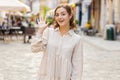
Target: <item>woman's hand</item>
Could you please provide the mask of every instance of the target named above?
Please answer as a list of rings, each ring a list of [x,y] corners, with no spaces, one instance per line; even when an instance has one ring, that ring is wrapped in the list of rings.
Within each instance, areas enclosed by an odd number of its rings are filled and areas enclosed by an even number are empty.
[[[43,18],[41,15],[37,21],[39,29],[38,28],[38,33],[42,34],[44,30],[48,27],[48,23],[46,23],[46,18]]]

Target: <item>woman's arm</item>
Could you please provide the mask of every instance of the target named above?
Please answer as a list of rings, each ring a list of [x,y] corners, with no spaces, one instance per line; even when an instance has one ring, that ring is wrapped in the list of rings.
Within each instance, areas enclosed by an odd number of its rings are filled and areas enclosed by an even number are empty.
[[[35,37],[35,38],[32,39],[31,44],[31,48],[32,52],[36,53],[40,51],[45,51],[46,49],[47,44],[48,40],[48,33],[49,31],[47,27],[45,30],[40,33],[40,32],[37,33]]]
[[[76,44],[72,58],[72,73],[71,80],[82,80],[83,64],[83,43],[81,39],[81,37],[79,41],[77,44]]]
[[[45,20],[47,19],[45,19],[41,16],[39,20],[38,18],[38,24],[39,28],[37,33],[35,37],[32,41],[31,44],[31,48],[32,52],[37,52],[46,50],[46,48],[48,40],[48,33],[49,31],[47,27],[48,27],[48,22],[47,24]]]

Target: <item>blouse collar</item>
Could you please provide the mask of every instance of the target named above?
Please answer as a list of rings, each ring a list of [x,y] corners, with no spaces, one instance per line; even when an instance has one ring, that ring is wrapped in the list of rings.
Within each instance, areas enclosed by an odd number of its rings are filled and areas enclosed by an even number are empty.
[[[68,31],[68,33],[71,37],[74,33],[74,30],[72,29]],[[56,28],[55,31],[59,31],[59,28]]]

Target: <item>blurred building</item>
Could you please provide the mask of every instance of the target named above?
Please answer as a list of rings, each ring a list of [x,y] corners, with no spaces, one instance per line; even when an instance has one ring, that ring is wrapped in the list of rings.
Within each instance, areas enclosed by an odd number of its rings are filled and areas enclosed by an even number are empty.
[[[92,11],[91,8],[92,0],[82,0],[81,5],[82,3],[82,12],[81,16],[82,14],[81,26],[84,27],[88,21],[92,20],[91,19],[92,13],[91,15]],[[89,9],[89,7],[90,7],[90,8]]]
[[[81,26],[85,27],[83,26],[88,22],[90,22],[94,30],[95,29],[99,31],[99,32],[103,32],[105,28],[106,23],[107,24],[111,24],[115,25],[116,28],[119,33],[120,33],[120,7],[119,3],[120,5],[120,0],[82,0],[82,22]]]
[[[120,23],[120,0],[19,0],[25,3],[30,6],[31,6],[32,12],[36,13],[39,12],[41,14],[46,13],[46,11],[50,9],[54,9],[57,5],[62,4],[75,4],[76,7],[75,14],[76,19],[79,21],[79,25],[83,26],[88,22],[90,22],[93,28],[98,30],[99,32],[103,31],[103,30],[105,26],[105,25],[109,23],[110,24]]]
[[[115,22],[120,22],[120,0],[113,0],[114,6],[114,10],[115,14],[114,16],[115,20],[114,18]]]
[[[46,0],[46,6],[50,8],[50,9],[54,9],[58,4],[58,0]]]
[[[101,14],[101,24],[103,31],[105,26],[107,24],[114,24],[116,28],[117,32],[119,32],[120,34],[120,0],[104,0],[106,1],[102,0],[102,4],[101,8],[102,6],[101,11],[102,11]],[[105,17],[104,18],[104,16],[105,16]],[[103,21],[104,21],[104,22],[103,23]]]
[[[40,0],[19,0],[22,2],[28,5],[29,7],[30,5],[31,11],[34,15],[35,14],[39,13],[40,9]]]

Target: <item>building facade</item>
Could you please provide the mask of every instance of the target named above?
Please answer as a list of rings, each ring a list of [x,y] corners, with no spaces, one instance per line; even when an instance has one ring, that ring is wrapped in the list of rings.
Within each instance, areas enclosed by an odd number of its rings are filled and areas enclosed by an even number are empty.
[[[119,3],[120,5],[120,0],[91,0],[91,3],[87,4],[89,3],[85,0],[83,0],[82,3],[82,26],[84,27],[85,24],[90,21],[91,24],[93,28],[98,30],[99,32],[103,32],[105,28],[105,25],[108,24],[114,24],[116,27],[117,22],[118,23],[120,24],[120,7]],[[119,26],[117,29],[119,29],[119,30],[120,32]],[[91,6],[90,8],[88,7]]]
[[[114,24],[116,26],[117,32],[120,32],[120,4],[120,0],[101,0],[101,17],[100,22],[101,30],[102,32],[105,28],[105,25],[108,24]],[[117,25],[118,23],[119,25]]]

